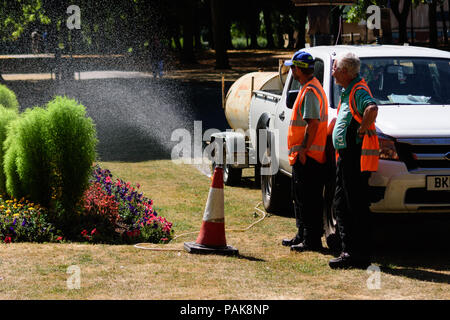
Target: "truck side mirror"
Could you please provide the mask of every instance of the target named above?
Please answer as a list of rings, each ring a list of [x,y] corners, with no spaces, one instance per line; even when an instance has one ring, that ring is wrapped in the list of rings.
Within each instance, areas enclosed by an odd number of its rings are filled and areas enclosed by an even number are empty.
[[[289,90],[287,93],[286,104],[287,108],[292,109],[299,92],[299,90]]]

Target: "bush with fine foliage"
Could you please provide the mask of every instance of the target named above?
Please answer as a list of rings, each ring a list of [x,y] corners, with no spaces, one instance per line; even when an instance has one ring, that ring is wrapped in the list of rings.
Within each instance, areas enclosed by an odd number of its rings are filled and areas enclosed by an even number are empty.
[[[19,104],[15,94],[14,92],[4,85],[0,84],[0,105],[8,109],[11,109],[17,112],[18,112],[19,108]]]
[[[13,110],[7,109],[0,106],[0,164],[3,164],[4,156],[4,151],[2,147],[7,135],[7,127],[10,122],[18,118],[18,113]],[[6,191],[6,178],[4,172],[0,165],[0,193],[5,195]]]
[[[95,126],[91,118],[87,117],[85,107],[74,100],[64,97],[57,97],[47,104],[48,129],[48,139],[52,162],[55,167],[56,174],[54,187],[59,188],[57,197],[62,201],[63,208],[70,210],[79,202],[88,186],[91,173],[92,165],[96,158],[96,148],[97,142]]]
[[[7,162],[5,158],[5,168],[7,191],[11,196],[18,199],[24,196],[29,196],[33,201],[37,202],[46,207],[50,206],[51,193],[51,188],[53,180],[52,176],[54,172],[52,157],[50,150],[51,142],[48,137],[48,119],[46,110],[38,107],[27,110],[16,120],[10,124],[5,143]],[[13,172],[14,166],[17,172],[17,175]],[[15,181],[18,177],[20,181]]]

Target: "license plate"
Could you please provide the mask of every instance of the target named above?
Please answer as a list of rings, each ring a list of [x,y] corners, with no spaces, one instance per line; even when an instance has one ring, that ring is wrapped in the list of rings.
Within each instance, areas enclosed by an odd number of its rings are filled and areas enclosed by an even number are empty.
[[[446,191],[444,190],[450,191],[450,176],[427,176],[426,178],[427,186],[427,190],[430,191]]]

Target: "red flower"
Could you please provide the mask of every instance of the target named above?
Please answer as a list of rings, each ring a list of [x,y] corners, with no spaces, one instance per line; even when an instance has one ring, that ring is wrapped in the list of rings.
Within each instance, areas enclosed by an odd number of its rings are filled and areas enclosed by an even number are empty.
[[[4,242],[7,243],[11,243],[12,241],[11,237],[7,236],[6,238],[5,236]]]
[[[63,240],[63,236],[62,238],[61,236],[57,238],[56,241],[60,241]]]
[[[87,231],[85,230],[84,230],[80,233],[84,236],[88,235],[87,234]]]
[[[95,227],[91,232],[91,235],[93,235],[97,233],[97,231]]]

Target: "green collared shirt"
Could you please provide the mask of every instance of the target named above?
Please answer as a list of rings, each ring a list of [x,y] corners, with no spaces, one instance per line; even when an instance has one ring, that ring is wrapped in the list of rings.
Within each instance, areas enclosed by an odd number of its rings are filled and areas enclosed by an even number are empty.
[[[362,80],[359,74],[349,85],[346,89],[343,89],[340,100],[341,100],[341,104],[339,114],[338,114],[332,135],[334,148],[337,149],[343,149],[347,147],[346,136],[348,127],[350,124],[353,117],[350,110],[349,101],[350,93],[355,84]],[[369,103],[376,103],[376,101],[371,97],[367,91],[363,90],[357,90],[355,94],[355,99],[358,112],[362,115]],[[362,143],[362,139],[356,134],[356,144]]]

